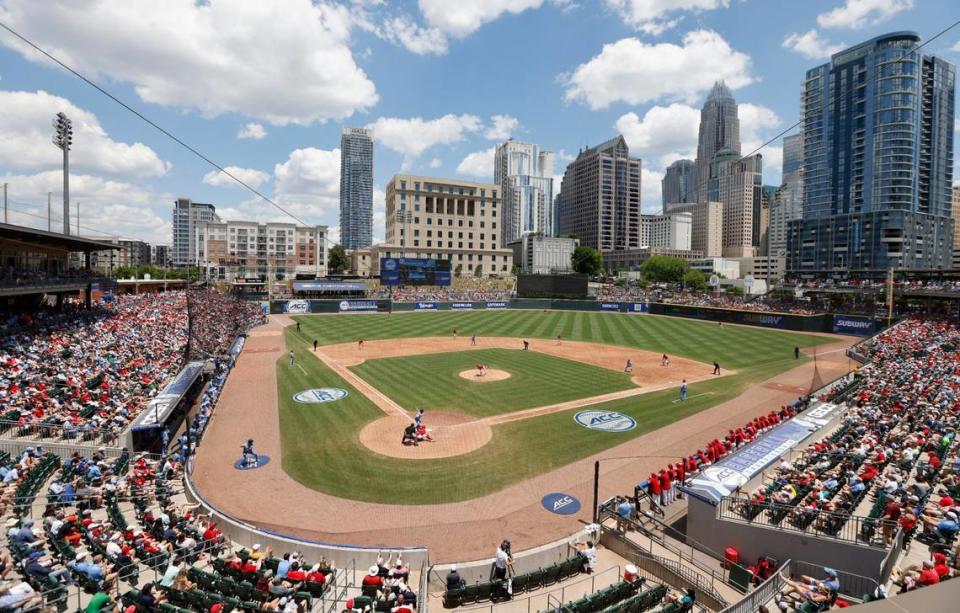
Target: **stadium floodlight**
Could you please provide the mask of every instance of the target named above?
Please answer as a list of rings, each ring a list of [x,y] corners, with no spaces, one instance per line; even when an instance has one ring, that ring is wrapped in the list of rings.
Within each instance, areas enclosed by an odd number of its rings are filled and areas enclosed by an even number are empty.
[[[62,112],[58,112],[52,122],[55,132],[52,138],[53,144],[63,151],[63,209],[64,235],[70,235],[69,222],[70,213],[69,200],[69,153],[72,143],[72,125],[71,120]]]

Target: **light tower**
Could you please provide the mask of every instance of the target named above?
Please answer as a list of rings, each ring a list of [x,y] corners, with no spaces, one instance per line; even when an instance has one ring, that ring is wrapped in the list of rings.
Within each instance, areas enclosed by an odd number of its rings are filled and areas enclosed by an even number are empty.
[[[69,222],[70,211],[69,202],[69,152],[72,141],[72,127],[71,120],[62,112],[58,112],[53,121],[53,126],[56,132],[51,141],[63,152],[63,209],[64,235],[70,235]]]

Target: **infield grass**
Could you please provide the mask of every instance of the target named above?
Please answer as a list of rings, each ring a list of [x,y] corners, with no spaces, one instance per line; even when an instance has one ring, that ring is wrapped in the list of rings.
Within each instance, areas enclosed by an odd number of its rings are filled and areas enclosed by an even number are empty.
[[[287,346],[297,354],[297,362],[303,369],[288,366],[286,356],[277,361],[283,470],[306,486],[337,496],[365,501],[398,504],[429,504],[473,499],[570,463],[734,398],[751,385],[803,363],[793,359],[793,348],[832,342],[828,338],[741,327],[642,315],[519,311],[499,313],[422,313],[398,315],[352,315],[298,317],[304,332],[286,331]],[[591,410],[613,410],[637,419],[637,428],[624,433],[609,433],[586,429],[572,419],[578,409],[493,426],[493,439],[481,449],[461,456],[432,460],[402,460],[373,453],[359,443],[359,433],[365,424],[384,416],[383,412],[312,355],[313,338],[324,344],[373,339],[450,335],[456,326],[461,336],[478,335],[553,338],[559,332],[566,338],[635,347],[710,362],[715,360],[739,371],[736,375],[690,384],[690,400],[675,404],[676,390],[666,390],[590,406]],[[299,404],[291,399],[299,391],[319,387],[337,387],[350,391],[346,399],[324,404]],[[436,383],[408,378],[408,386],[426,389]]]
[[[463,351],[368,360],[350,369],[410,412],[422,407],[427,410],[450,410],[482,417],[564,402],[631,388],[630,375],[595,366],[531,351],[499,349]],[[509,379],[490,382],[476,382],[460,378],[459,372],[472,369],[479,362],[490,368],[503,370],[512,374]]]

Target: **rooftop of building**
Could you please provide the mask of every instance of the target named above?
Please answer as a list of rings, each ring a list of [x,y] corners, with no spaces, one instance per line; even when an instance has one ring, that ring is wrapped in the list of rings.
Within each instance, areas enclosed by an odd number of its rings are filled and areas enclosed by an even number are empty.
[[[69,235],[10,224],[0,223],[0,240],[12,240],[26,246],[63,249],[69,251],[90,252],[111,249],[119,249],[118,245],[105,239],[93,239]]]

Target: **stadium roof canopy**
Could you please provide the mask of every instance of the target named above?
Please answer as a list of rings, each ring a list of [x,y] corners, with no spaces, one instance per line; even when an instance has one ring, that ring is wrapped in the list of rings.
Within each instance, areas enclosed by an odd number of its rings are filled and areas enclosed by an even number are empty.
[[[10,240],[37,247],[54,248],[77,252],[89,252],[121,248],[116,244],[89,239],[15,225],[0,223],[0,240]]]

